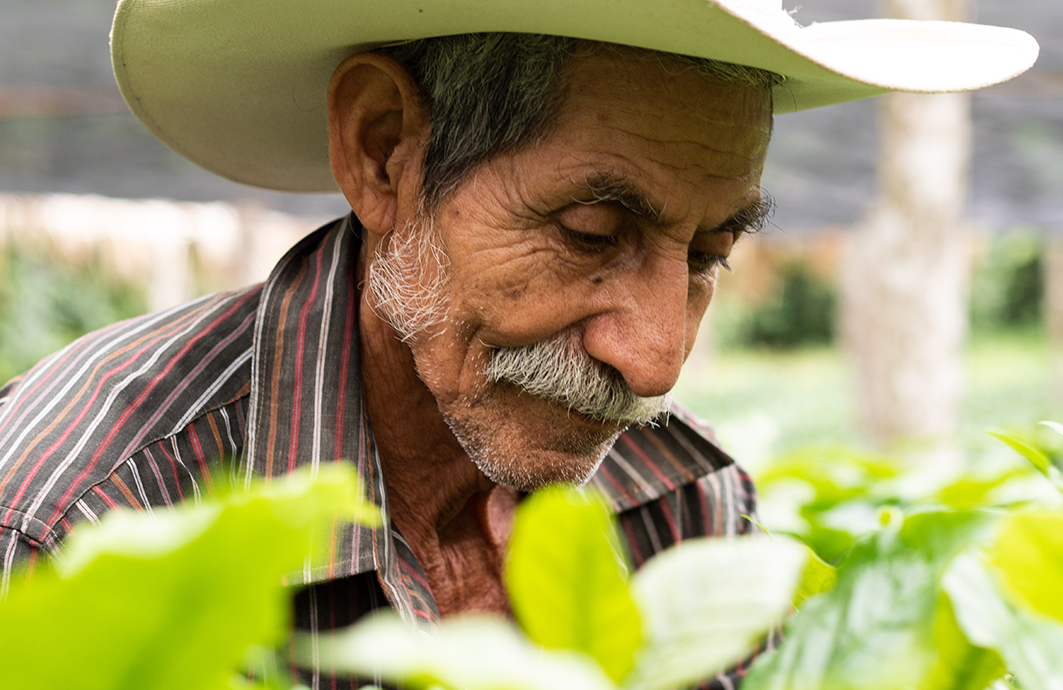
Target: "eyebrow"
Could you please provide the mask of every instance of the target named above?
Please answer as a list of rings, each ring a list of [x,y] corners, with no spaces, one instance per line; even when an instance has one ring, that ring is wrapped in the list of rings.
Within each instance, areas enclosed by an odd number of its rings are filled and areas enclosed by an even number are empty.
[[[749,203],[731,215],[721,224],[709,232],[715,233],[729,231],[738,231],[752,234],[760,231],[766,226],[776,209],[776,204],[774,198],[761,188],[759,198]]]
[[[620,204],[629,212],[639,218],[655,224],[664,224],[664,211],[655,207],[643,190],[626,179],[603,173],[600,173],[583,181],[578,185],[591,192],[593,199],[586,201],[575,200],[577,203],[588,204],[603,202],[612,202]],[[773,197],[761,189],[759,198],[747,204],[735,212],[715,228],[707,229],[699,228],[699,232],[719,233],[739,231],[749,233],[756,233],[763,229],[774,213],[776,205]]]
[[[601,173],[580,182],[579,186],[587,189],[594,197],[588,201],[576,201],[583,204],[590,204],[602,202],[611,202],[618,203],[635,216],[644,220],[657,224],[663,223],[663,209],[657,209],[650,201],[644,192],[628,180],[607,174]]]

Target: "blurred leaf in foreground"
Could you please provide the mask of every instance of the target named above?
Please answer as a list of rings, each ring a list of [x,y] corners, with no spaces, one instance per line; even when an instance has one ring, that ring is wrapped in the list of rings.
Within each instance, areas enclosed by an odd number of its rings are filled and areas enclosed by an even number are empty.
[[[681,543],[648,561],[634,577],[633,587],[645,624],[646,644],[640,653],[637,665],[627,686],[644,690],[660,690],[691,685],[715,675],[753,652],[758,641],[789,612],[791,599],[808,553],[808,548],[788,539],[761,536],[734,540],[698,539]]]
[[[551,487],[528,498],[519,508],[505,574],[512,605],[530,640],[505,621],[483,618],[460,618],[444,621],[437,632],[416,631],[389,614],[356,625],[349,631],[320,639],[317,653],[322,662],[365,677],[378,676],[414,688],[440,687],[467,690],[591,690],[615,688],[616,681],[633,690],[662,690],[704,681],[753,652],[756,645],[786,614],[809,549],[785,538],[691,539],[658,555],[633,576],[630,590],[610,512],[602,503],[572,488]],[[311,639],[300,636],[300,658],[312,660]]]
[[[372,512],[361,499],[353,471],[347,466],[329,466],[313,481],[306,473],[243,493],[234,492],[219,503],[200,506],[183,506],[170,513],[150,514],[118,512],[105,516],[99,528],[80,526],[65,549],[62,568],[41,567],[30,580],[14,579],[7,600],[0,604],[0,645],[6,658],[21,661],[0,666],[0,687],[54,690],[209,690],[229,688],[233,673],[241,668],[251,645],[272,646],[282,641],[288,630],[289,594],[281,585],[282,575],[297,569],[310,553],[312,534],[336,515],[350,519]],[[44,644],[58,651],[44,663],[37,662]]]
[[[984,538],[990,518],[977,512],[933,512],[908,517],[899,528],[893,526],[858,543],[837,570],[837,585],[827,593],[809,600],[787,628],[787,640],[778,650],[757,660],[745,682],[744,690],[901,690],[944,689],[982,690],[1004,671],[992,654],[973,647],[962,634],[940,588],[940,577],[957,552]]]
[[[944,576],[943,585],[953,602],[960,625],[971,642],[982,647],[997,650],[1023,690],[1060,690],[1063,686],[1063,627],[1048,619],[1043,619],[1015,607],[1003,597],[992,575],[978,558],[969,553],[956,558]]]
[[[1063,622],[1063,511],[1038,510],[1008,515],[1004,518],[998,538],[991,551],[991,563],[998,568],[1009,591],[1014,597],[1036,611]]]
[[[792,606],[798,610],[806,600],[816,595],[829,591],[837,582],[837,573],[836,569],[823,561],[812,551],[808,548],[808,558],[793,596]]]
[[[582,651],[597,660],[613,680],[619,681],[632,669],[637,649],[642,641],[642,623],[628,588],[627,572],[610,511],[601,501],[571,488],[550,487],[526,499],[519,507],[510,543],[506,571],[506,583],[515,616],[531,640],[548,648],[566,648]]]
[[[857,535],[879,528],[877,517],[880,508],[896,497],[891,493],[892,481],[899,477],[895,462],[888,458],[841,448],[816,448],[793,452],[781,458],[758,479],[767,528],[777,533],[781,531],[800,538],[826,563],[837,563],[852,546]],[[794,529],[768,522],[772,500],[780,490],[793,493],[797,487],[804,487],[806,496],[799,503],[800,524]]]
[[[987,434],[1003,442],[1024,457],[1040,471],[1044,476],[1049,477],[1050,459],[1045,453],[1035,446],[1014,434],[992,431],[986,431]]]
[[[343,632],[319,637],[318,653],[321,660],[337,669],[367,677],[378,675],[387,681],[398,682],[411,689],[440,687],[452,690],[614,690],[615,686],[596,663],[584,654],[570,650],[546,650],[529,642],[514,625],[502,619],[485,617],[459,617],[444,621],[436,631],[427,632],[409,627],[393,614],[384,612]],[[312,656],[309,637],[301,633],[297,638],[300,657],[308,661]]]

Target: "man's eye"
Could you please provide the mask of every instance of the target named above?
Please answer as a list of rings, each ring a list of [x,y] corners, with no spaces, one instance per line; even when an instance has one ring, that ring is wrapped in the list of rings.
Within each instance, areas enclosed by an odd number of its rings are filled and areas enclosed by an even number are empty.
[[[717,254],[690,250],[688,253],[688,262],[693,273],[706,273],[721,265],[725,270],[732,271],[725,257]]]
[[[570,245],[583,252],[590,253],[600,253],[619,245],[619,241],[617,237],[613,235],[603,235],[592,233],[588,233],[577,231],[560,224],[560,230],[563,237]]]

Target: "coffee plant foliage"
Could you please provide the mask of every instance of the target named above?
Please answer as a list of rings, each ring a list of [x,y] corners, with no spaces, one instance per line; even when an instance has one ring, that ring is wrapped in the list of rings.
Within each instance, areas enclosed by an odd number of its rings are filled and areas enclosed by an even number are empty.
[[[886,458],[838,450],[792,454],[762,477],[765,534],[735,540],[688,540],[633,571],[607,509],[597,496],[570,488],[550,487],[521,502],[505,575],[515,620],[470,615],[414,628],[385,613],[318,641],[295,638],[297,657],[404,687],[464,690],[662,690],[692,686],[739,663],[748,670],[744,690],[1063,688],[1063,596],[1063,506],[1060,466],[1063,426],[1048,421],[1025,433],[995,432],[1002,450],[1016,460],[948,473],[900,469]],[[76,529],[60,563],[40,563],[32,578],[14,577],[0,609],[0,641],[9,660],[34,659],[45,640],[57,652],[46,664],[17,662],[0,665],[0,687],[138,689],[290,688],[271,651],[288,636],[291,592],[281,579],[313,557],[314,534],[334,518],[377,520],[375,508],[363,501],[352,473],[331,468],[312,480],[307,474],[162,515],[112,514],[99,527]],[[782,625],[785,641],[769,652],[764,647]]]

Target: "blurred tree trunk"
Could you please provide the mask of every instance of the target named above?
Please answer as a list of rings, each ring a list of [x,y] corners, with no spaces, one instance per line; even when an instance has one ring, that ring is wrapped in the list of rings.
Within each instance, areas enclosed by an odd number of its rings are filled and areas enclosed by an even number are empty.
[[[900,93],[879,97],[878,195],[874,206],[850,238],[843,277],[842,326],[844,339],[856,369],[862,421],[871,440],[883,445],[917,439],[943,439],[956,430],[963,379],[961,355],[966,332],[969,273],[969,244],[963,215],[966,199],[971,144],[970,99],[966,94],[926,95]],[[884,16],[907,19],[969,20],[970,0],[884,0]]]
[[[1053,410],[1063,407],[1063,235],[1059,232],[1047,233],[1043,266],[1045,291],[1044,316],[1048,333],[1051,362],[1051,385]]]

